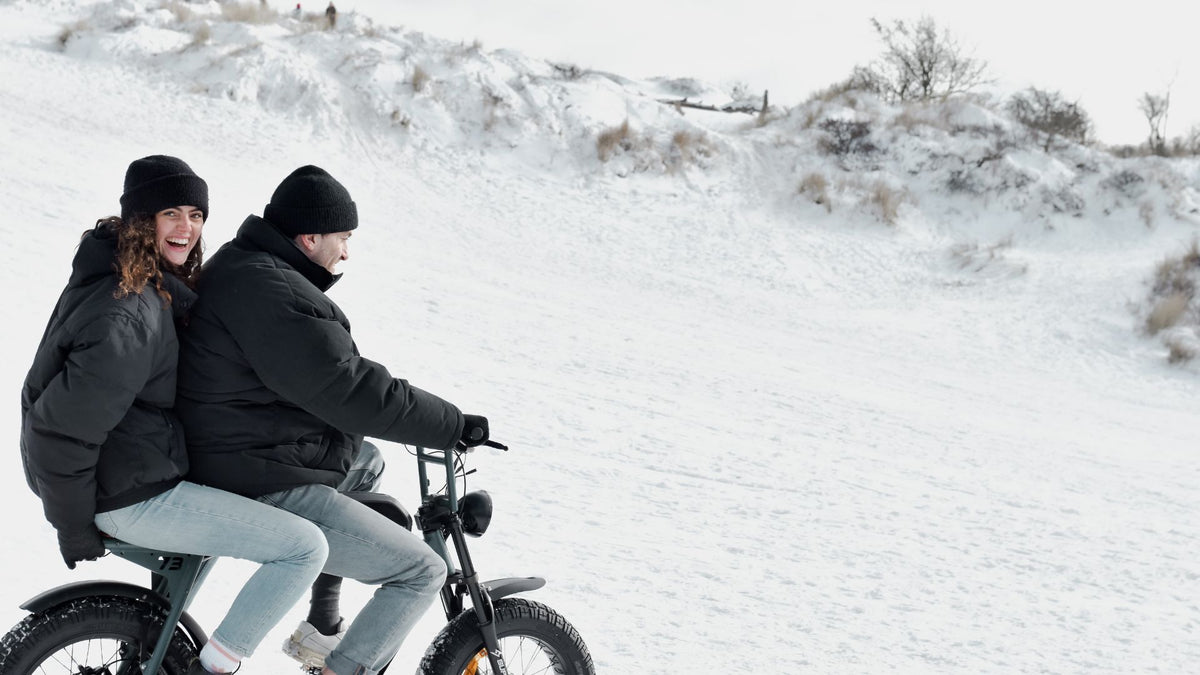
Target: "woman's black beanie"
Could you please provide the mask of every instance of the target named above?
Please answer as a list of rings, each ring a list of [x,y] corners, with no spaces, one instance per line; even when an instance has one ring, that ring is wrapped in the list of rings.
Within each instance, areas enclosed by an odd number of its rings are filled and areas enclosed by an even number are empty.
[[[346,188],[324,170],[316,166],[306,165],[295,170],[281,182],[272,195],[270,203],[264,208],[264,219],[276,226],[282,233],[289,237],[304,234],[326,234],[354,230],[358,225],[356,205]]]
[[[208,186],[187,164],[178,158],[162,155],[153,155],[136,160],[129,165],[124,179],[124,192],[120,199],[122,220],[128,221],[135,213],[155,214],[164,209],[176,206],[192,206],[198,208],[207,220],[209,213]]]

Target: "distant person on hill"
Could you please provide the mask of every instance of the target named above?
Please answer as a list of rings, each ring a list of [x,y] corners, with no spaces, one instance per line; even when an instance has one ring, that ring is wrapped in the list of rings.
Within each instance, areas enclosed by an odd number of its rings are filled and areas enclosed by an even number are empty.
[[[176,330],[196,298],[193,288],[203,262],[201,233],[209,211],[207,185],[184,161],[157,154],[131,162],[125,176],[120,215],[103,218],[84,234],[74,256],[71,276],[52,313],[21,392],[21,454],[28,483],[41,500],[67,567],[105,555],[104,534],[144,547],[190,554],[237,557],[260,563],[187,674],[232,673],[313,583],[326,561],[327,545],[322,531],[306,520],[236,494],[182,480],[190,467],[181,425],[175,414],[178,345]]]
[[[190,322],[182,335],[178,409],[187,435],[193,480],[251,497],[312,521],[325,532],[331,555],[314,589],[310,613],[285,644],[285,652],[312,667],[324,667],[325,675],[372,675],[386,666],[446,580],[446,563],[416,535],[343,492],[371,487],[381,469],[378,448],[362,439],[364,435],[434,449],[480,445],[488,440],[487,418],[463,414],[455,405],[391,375],[385,366],[360,356],[347,317],[326,293],[340,277],[335,266],[348,258],[349,239],[358,225],[358,210],[347,189],[322,168],[304,165],[281,181],[260,217],[252,214],[205,266]],[[339,616],[335,583],[345,576],[379,587],[347,629]]]
[[[301,3],[298,2],[295,7],[293,11],[293,16],[299,20],[302,16],[302,12]]]
[[[325,11],[328,22],[328,27],[331,29],[335,28],[336,24],[337,10],[332,0]]]

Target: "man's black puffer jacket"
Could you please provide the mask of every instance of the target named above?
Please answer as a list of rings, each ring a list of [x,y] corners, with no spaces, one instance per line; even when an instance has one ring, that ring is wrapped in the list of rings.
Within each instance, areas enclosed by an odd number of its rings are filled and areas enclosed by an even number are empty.
[[[79,532],[91,526],[95,514],[128,506],[162,493],[177,484],[189,468],[181,427],[171,409],[175,400],[178,346],[174,319],[183,315],[196,296],[174,276],[164,275],[164,286],[174,298],[169,307],[150,283],[142,292],[116,299],[117,278],[114,269],[116,239],[108,225],[101,225],[84,236],[75,255],[71,277],[52,314],[23,387],[21,397],[22,422],[21,451],[28,483],[43,502],[46,517],[59,532]]]
[[[199,297],[181,339],[178,411],[186,431],[191,464],[190,480],[253,497],[308,484],[336,485],[343,479],[365,436],[437,449],[450,448],[461,435],[464,417],[454,405],[396,378],[382,365],[360,356],[350,332],[350,324],[340,308],[324,292],[339,278],[307,258],[301,250],[267,221],[252,215],[241,226],[234,240],[223,246],[205,265],[197,290]]]

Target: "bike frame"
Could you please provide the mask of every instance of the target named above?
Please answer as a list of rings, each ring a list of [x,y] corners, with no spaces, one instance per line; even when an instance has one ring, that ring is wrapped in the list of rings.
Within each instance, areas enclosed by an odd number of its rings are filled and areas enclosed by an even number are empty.
[[[166,653],[175,629],[184,615],[193,593],[203,582],[211,562],[211,557],[150,550],[120,541],[106,541],[106,547],[114,554],[150,570],[152,574],[152,590],[168,602],[170,608],[154,649],[140,672],[157,673]],[[204,647],[206,640],[196,645],[197,649]]]
[[[455,466],[456,450],[434,451],[416,448],[423,514],[432,504],[434,517],[421,519],[423,540],[447,564],[448,576],[440,594],[447,620],[452,620],[463,612],[465,598],[469,596],[493,672],[497,675],[507,675],[508,671],[501,653],[492,604],[493,600],[544,586],[545,580],[538,577],[511,577],[480,582],[468,549],[460,508]],[[146,654],[147,645],[141,645],[136,659],[141,663],[131,663],[113,675],[138,675],[157,672],[164,660],[176,628],[181,626],[199,650],[206,644],[208,637],[186,610],[193,595],[205,579],[211,566],[211,557],[149,549],[113,539],[105,539],[105,547],[113,553],[152,572],[150,588],[114,581],[89,581],[67,584],[40,594],[20,606],[27,611],[38,612],[76,598],[105,595],[127,597],[162,608],[166,615],[163,629],[156,638],[153,650]],[[431,492],[428,465],[441,465],[445,474],[446,494]],[[453,544],[455,555],[451,555],[447,541]]]
[[[431,492],[427,465],[442,465],[446,481],[445,510],[437,510],[432,522],[421,521],[424,541],[445,561],[449,574],[441,592],[442,604],[448,620],[452,620],[463,611],[463,595],[469,595],[493,672],[497,675],[507,675],[508,673],[500,648],[491,600],[522,591],[540,588],[545,584],[545,580],[535,577],[499,579],[481,583],[469,553],[461,515],[455,468],[456,450],[432,451],[422,448],[416,448],[422,507],[419,513],[428,513],[429,507],[440,503],[444,496]],[[446,543],[447,539],[453,543],[459,568],[449,553]]]

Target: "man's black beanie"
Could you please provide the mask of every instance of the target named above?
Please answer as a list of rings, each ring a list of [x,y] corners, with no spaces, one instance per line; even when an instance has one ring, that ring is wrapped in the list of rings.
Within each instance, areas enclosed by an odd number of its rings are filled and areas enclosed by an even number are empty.
[[[127,221],[136,213],[155,214],[169,207],[190,206],[200,209],[207,221],[209,213],[208,186],[187,164],[178,158],[162,155],[153,155],[136,160],[129,165],[124,180],[124,192],[120,199],[122,220]]]
[[[297,169],[284,179],[273,193],[270,203],[264,208],[264,219],[276,226],[282,233],[289,237],[304,234],[324,234],[354,230],[358,225],[356,205],[345,188],[327,172],[317,166],[307,165]]]

